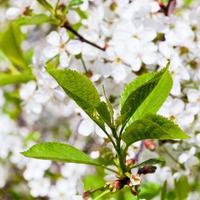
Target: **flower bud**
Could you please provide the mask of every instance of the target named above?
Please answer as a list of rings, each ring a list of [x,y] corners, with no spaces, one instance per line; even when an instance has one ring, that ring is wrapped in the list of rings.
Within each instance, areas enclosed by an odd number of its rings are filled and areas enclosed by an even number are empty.
[[[144,146],[151,151],[154,151],[156,147],[156,144],[152,141],[154,140],[145,140],[144,142]]]
[[[139,174],[147,174],[154,173],[156,170],[156,166],[145,166],[141,168],[139,168],[138,173]]]
[[[135,160],[133,159],[127,159],[126,161],[126,165],[127,167],[131,167],[135,164]]]
[[[83,200],[88,200],[90,195],[90,191],[85,191],[87,192],[84,192],[82,196],[83,198]]]
[[[110,189],[112,192],[115,192],[121,189],[122,188],[122,184],[121,184],[120,180],[115,180],[112,184],[111,182]]]
[[[131,187],[131,193],[135,196],[139,195],[138,194],[137,188],[135,187]]]
[[[136,186],[141,184],[141,179],[139,175],[140,174],[134,174],[136,175],[132,175],[130,179],[130,185],[132,186]]]

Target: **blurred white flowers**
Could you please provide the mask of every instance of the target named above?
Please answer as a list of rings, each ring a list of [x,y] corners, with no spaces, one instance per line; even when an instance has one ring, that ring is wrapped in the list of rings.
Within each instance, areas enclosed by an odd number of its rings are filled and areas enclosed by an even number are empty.
[[[47,42],[49,45],[48,47],[44,49],[44,56],[45,54],[46,58],[51,59],[55,57],[55,56],[59,56],[60,66],[60,67],[65,68],[69,66],[70,60],[72,55],[77,55],[81,53],[82,47],[82,42],[78,40],[69,40],[69,36],[65,28],[60,28],[58,32],[54,31],[51,32],[47,37]]]

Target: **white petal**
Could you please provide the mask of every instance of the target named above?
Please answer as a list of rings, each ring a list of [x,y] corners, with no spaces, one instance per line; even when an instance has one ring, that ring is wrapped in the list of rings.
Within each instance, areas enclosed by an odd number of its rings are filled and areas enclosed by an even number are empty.
[[[133,58],[133,60],[131,64],[131,67],[133,71],[139,71],[141,67],[142,63],[140,58]]]
[[[143,58],[143,62],[148,65],[155,64],[155,63],[157,59],[157,55],[154,53],[144,53]]]
[[[59,32],[53,31],[46,37],[47,42],[52,45],[55,46],[59,46],[61,41],[59,40],[61,39],[58,33]]]
[[[94,132],[94,123],[90,121],[92,120],[87,119],[84,119],[80,124],[78,129],[78,133],[84,136],[88,136]]]
[[[174,77],[172,91],[171,89],[171,94],[177,96],[179,96],[181,93],[181,89],[180,80],[176,77]]]
[[[198,101],[199,98],[200,100],[200,92],[197,90],[193,89],[189,89],[187,92],[187,97],[190,102],[194,102]]]
[[[189,159],[190,155],[186,153],[183,153],[179,156],[178,161],[182,164],[184,163]]]
[[[69,66],[70,58],[66,52],[64,51],[62,52],[61,53],[59,58],[60,66],[60,67],[65,68]]]
[[[78,13],[72,10],[70,10],[67,15],[67,18],[70,23],[71,24],[75,24],[79,22],[80,20],[80,16],[77,14]]]
[[[30,106],[33,108],[31,108],[32,112],[34,112],[36,114],[40,114],[42,111],[42,105],[34,102],[32,102]]]
[[[6,13],[6,17],[10,20],[14,20],[15,19],[21,14],[21,10],[20,9],[15,7],[12,7],[8,9]]]
[[[82,42],[78,40],[72,40],[68,42],[66,47],[67,51],[73,55],[77,55],[77,54],[81,53],[82,47]]]
[[[36,88],[36,82],[34,81],[30,81],[29,83],[25,84],[23,84],[20,90],[20,97],[24,100],[26,100],[32,96]]]
[[[43,53],[45,57],[50,59],[51,58],[52,58],[57,55],[59,54],[59,48],[55,46],[51,46],[46,48],[43,50]]]
[[[67,29],[61,28],[59,31],[60,39],[61,37],[62,43],[63,43],[67,42],[69,38],[69,36],[66,30]]]
[[[169,108],[171,112],[171,114],[175,116],[183,112],[184,108],[184,106],[185,106],[183,101],[179,99],[174,99],[171,103],[170,107]]]
[[[128,75],[126,69],[125,71],[125,66],[121,65],[116,65],[114,68],[114,69],[112,73],[114,79],[116,83],[119,83],[124,80],[127,76]]]
[[[102,129],[97,126],[95,126],[95,132],[99,137],[103,138],[107,138],[106,134],[102,131]]]
[[[144,42],[148,42],[153,40],[154,38],[155,40],[156,35],[157,35],[155,30],[153,29],[144,29],[140,34],[141,40]]]
[[[179,117],[178,115],[177,121],[180,126],[184,129],[184,128],[188,128],[194,120],[194,114],[189,111],[190,112],[183,112]]]
[[[173,53],[173,52],[172,48],[168,45],[166,44],[168,43],[162,42],[159,44],[159,50],[163,55],[164,56],[167,58],[170,58],[172,53]]]
[[[195,103],[188,103],[186,106],[186,110],[187,110],[194,114],[195,115],[199,113],[200,113],[200,105]]]
[[[93,60],[94,59],[98,56],[99,52],[99,50],[98,49],[93,47],[90,45],[86,43],[83,43],[82,53],[84,57],[85,57],[89,60]]]
[[[149,5],[151,5],[151,12],[158,12],[160,10],[160,6],[159,6],[158,2],[153,2]]]

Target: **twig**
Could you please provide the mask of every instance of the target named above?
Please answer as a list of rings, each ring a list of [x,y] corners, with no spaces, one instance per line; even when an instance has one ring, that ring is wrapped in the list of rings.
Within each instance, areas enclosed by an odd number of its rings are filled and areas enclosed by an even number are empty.
[[[137,162],[138,162],[141,152],[142,153],[144,146],[144,141],[142,141],[140,145],[138,153],[136,154],[134,159],[136,163]]]
[[[80,59],[81,59],[81,62],[85,71],[86,74],[88,72],[85,62],[82,57],[82,55]]]
[[[109,193],[110,191],[111,190],[107,190],[105,191],[95,198],[94,200],[98,200],[102,197]]]
[[[74,29],[73,28],[68,22],[65,22],[63,26],[65,28],[76,36],[77,36],[79,40],[88,44],[102,51],[105,51],[106,49],[106,47],[101,47],[94,43],[88,40],[81,35]]]

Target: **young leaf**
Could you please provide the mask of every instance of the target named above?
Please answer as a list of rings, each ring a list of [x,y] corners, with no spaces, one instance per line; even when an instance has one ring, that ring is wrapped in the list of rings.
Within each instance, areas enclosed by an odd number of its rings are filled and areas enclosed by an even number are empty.
[[[104,122],[100,119],[96,109],[99,106],[100,102],[100,98],[97,91],[95,87],[92,83],[86,76],[81,74],[76,71],[71,70],[69,69],[65,70],[61,70],[50,67],[47,67],[47,70],[49,73],[58,83],[64,90],[66,94],[74,100],[90,117],[92,119],[103,129],[104,127]]]
[[[96,107],[97,111],[101,117],[108,126],[112,127],[111,118],[111,116],[106,103],[104,102],[100,102],[100,104]]]
[[[159,109],[169,94],[170,91],[172,86],[172,78],[168,70],[168,67],[165,68],[159,72],[155,73],[151,73],[138,78],[138,81],[137,79],[130,84],[125,91],[122,96],[121,105],[122,105],[121,110],[122,120],[123,124],[126,124],[129,120],[129,124],[135,120],[141,119],[143,117],[148,113],[156,113]]]
[[[160,159],[156,159],[152,158],[154,159],[149,159],[143,162],[133,166],[132,168],[136,168],[141,167],[148,165],[163,164],[164,164],[165,161]]]
[[[69,7],[77,6],[83,3],[83,0],[70,0],[69,5]]]
[[[30,81],[30,80],[34,80],[34,78],[33,74],[29,71],[27,71],[17,74],[12,74],[0,73],[0,86],[2,86],[10,84],[24,83]]]
[[[112,105],[109,99],[106,94],[106,92],[104,86],[103,87],[103,92],[106,102],[107,109],[109,113],[110,117],[110,127],[113,127],[115,122],[114,121],[114,110]]]
[[[195,0],[184,0],[184,4],[187,6],[188,6]]]
[[[137,89],[146,83],[154,77],[156,73],[154,72],[150,73],[146,73],[140,76],[139,76],[127,85],[124,89],[124,90],[121,95],[120,102],[120,106],[121,108],[125,105],[124,104],[131,93],[132,93]]]
[[[40,25],[48,22],[52,22],[52,21],[49,16],[48,16],[44,14],[35,14],[37,15],[29,16],[23,16],[17,19],[16,22],[17,24],[22,25]]]
[[[163,185],[161,190],[160,199],[161,200],[165,200],[166,199],[167,189],[167,180],[166,180]]]
[[[16,66],[20,69],[27,69],[28,67],[25,59],[22,52],[20,45],[21,45],[22,33],[21,33],[18,25],[14,23],[11,23],[8,29],[1,35],[0,42],[0,48],[10,61]]]
[[[50,3],[47,2],[49,1],[43,0],[37,0],[38,2],[39,3],[45,8],[51,12],[53,12],[53,8]]]
[[[96,161],[89,157],[88,155],[72,146],[68,145],[68,144],[52,142],[45,142],[47,143],[43,143],[37,144],[33,146],[29,149],[26,151],[21,153],[24,155],[24,156],[32,158],[49,160],[65,162],[78,163],[82,164],[97,165],[97,166],[102,165]]]
[[[147,114],[143,119],[137,120],[127,127],[122,135],[122,138],[128,146],[137,141],[143,140],[146,139],[157,139],[161,140],[180,139],[185,139],[189,138],[178,126],[171,121],[161,116],[152,114]]]
[[[84,110],[91,115],[94,110],[99,104],[100,102],[100,98],[97,91],[95,87],[89,79],[85,76],[75,71],[69,69],[65,70],[53,69],[48,69],[47,67],[47,70],[52,77],[53,77],[64,90],[68,96],[69,96]]]
[[[177,180],[174,181],[175,187],[175,191],[177,199],[178,200],[184,200],[188,197],[188,193],[192,190],[191,189],[187,176],[183,176],[181,177]]]

